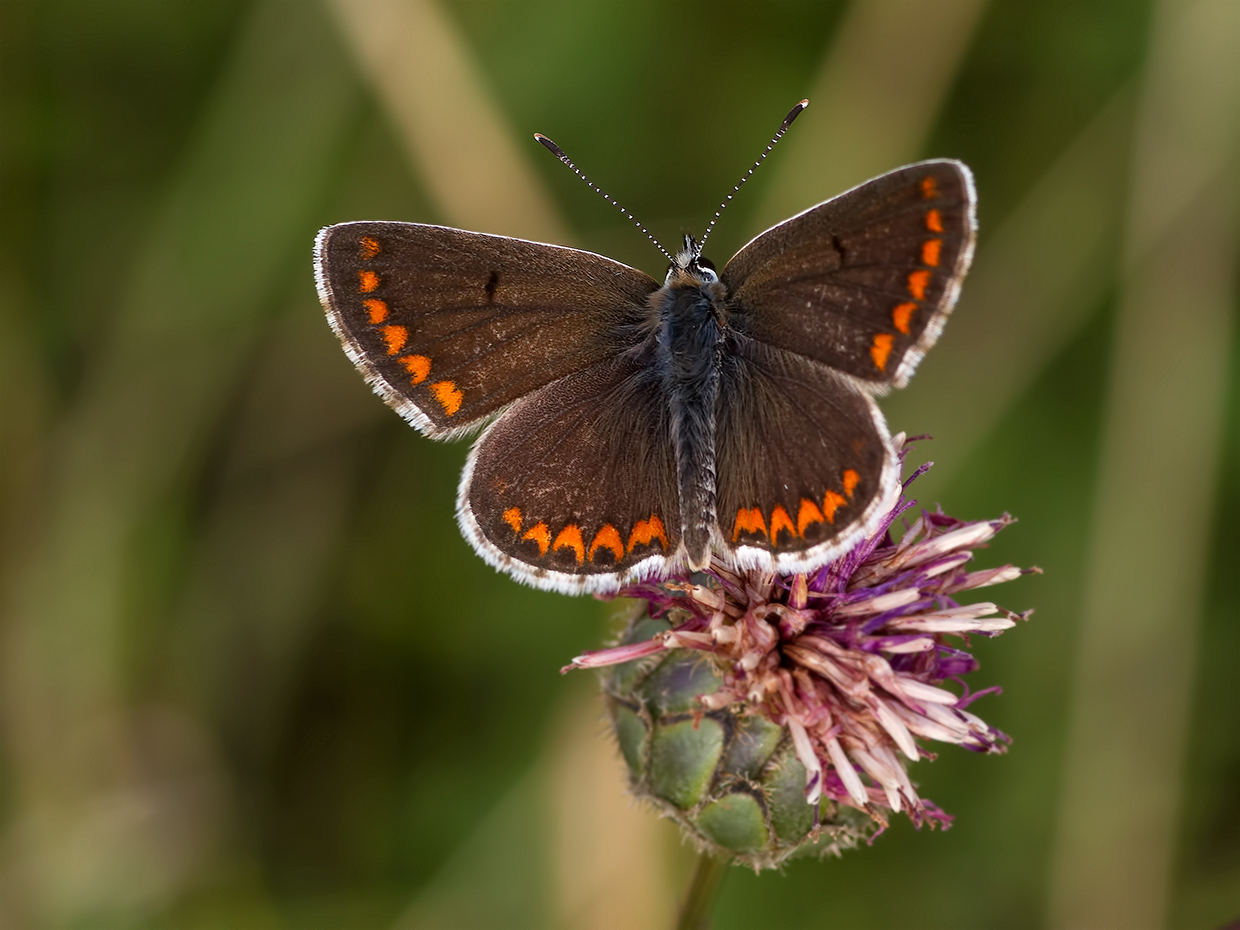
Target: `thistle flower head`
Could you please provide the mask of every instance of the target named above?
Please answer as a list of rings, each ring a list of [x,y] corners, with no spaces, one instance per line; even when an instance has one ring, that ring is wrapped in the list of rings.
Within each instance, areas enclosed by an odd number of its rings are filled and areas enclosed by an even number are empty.
[[[971,692],[962,677],[979,666],[967,650],[970,635],[995,636],[1029,615],[1009,612],[990,602],[957,603],[961,593],[1011,580],[1025,572],[1011,565],[978,570],[970,567],[975,553],[1012,519],[966,522],[938,512],[920,512],[897,538],[891,528],[916,505],[906,498],[893,508],[874,532],[841,557],[808,575],[740,571],[715,563],[705,574],[631,586],[621,594],[643,602],[638,621],[662,620],[660,633],[647,639],[630,634],[623,645],[577,657],[574,667],[620,666],[604,684],[635,789],[681,821],[696,841],[759,866],[774,865],[825,830],[833,837],[832,850],[885,826],[890,812],[905,812],[916,824],[949,825],[951,817],[919,795],[906,770],[909,763],[934,756],[924,747],[931,742],[953,743],[978,752],[1003,753],[1010,739],[969,710],[975,700],[999,688]],[[669,712],[668,695],[687,684],[694,691],[691,702],[678,711],[698,732],[707,721],[720,725],[712,772],[699,778],[697,793],[656,785],[660,736],[686,721]],[[789,768],[803,769],[802,808],[810,812],[804,837],[780,836],[770,786],[777,782],[786,789]],[[732,795],[732,809],[745,805],[737,795],[752,798],[754,825],[742,850],[710,828],[722,815],[702,816]],[[763,762],[742,773],[728,767],[735,741],[757,725],[779,729]],[[620,723],[625,713],[641,723]]]

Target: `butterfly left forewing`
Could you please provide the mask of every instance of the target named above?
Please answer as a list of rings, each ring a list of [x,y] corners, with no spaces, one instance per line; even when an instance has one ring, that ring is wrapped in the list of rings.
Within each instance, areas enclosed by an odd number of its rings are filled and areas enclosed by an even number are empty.
[[[731,318],[753,338],[822,362],[879,390],[904,386],[925,351],[935,342],[955,302],[972,258],[975,226],[975,197],[970,170],[958,161],[940,160],[910,165],[880,176],[769,229],[740,250],[720,274],[730,294]]]
[[[436,437],[450,437],[471,429],[512,402],[557,379],[602,360],[632,341],[632,331],[642,320],[646,299],[657,286],[649,276],[612,260],[584,251],[436,226],[395,222],[352,222],[324,228],[315,245],[316,277],[323,306],[347,353],[378,393],[421,431]]]

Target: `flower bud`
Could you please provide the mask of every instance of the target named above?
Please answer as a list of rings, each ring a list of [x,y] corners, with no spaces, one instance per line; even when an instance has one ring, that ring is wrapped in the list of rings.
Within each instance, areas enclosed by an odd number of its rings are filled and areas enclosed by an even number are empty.
[[[674,819],[700,848],[755,867],[774,867],[797,852],[837,853],[884,828],[891,813],[905,813],[916,825],[949,826],[952,818],[917,792],[906,767],[933,754],[922,745],[935,740],[990,754],[1004,752],[1011,739],[967,709],[977,699],[1000,690],[995,686],[971,693],[963,679],[979,666],[967,649],[970,636],[996,636],[1030,616],[1004,610],[992,602],[958,603],[959,593],[1008,581],[1027,573],[1011,566],[969,572],[973,554],[1012,520],[970,522],[924,510],[896,539],[891,525],[914,505],[908,500],[897,503],[872,535],[815,572],[785,575],[713,562],[707,572],[632,585],[620,593],[638,602],[621,644],[577,657],[571,667],[604,669],[603,690],[616,737],[629,770],[633,792]]]

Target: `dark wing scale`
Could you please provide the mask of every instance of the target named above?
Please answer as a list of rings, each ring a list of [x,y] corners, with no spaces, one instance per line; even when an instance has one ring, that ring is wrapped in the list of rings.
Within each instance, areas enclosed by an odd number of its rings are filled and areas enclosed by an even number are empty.
[[[728,290],[733,324],[759,341],[810,357],[873,385],[902,387],[937,336],[957,297],[972,256],[975,224],[974,194],[971,172],[960,162],[945,160],[910,165],[883,175],[773,227],[746,245],[724,268],[721,277]]]
[[[724,369],[718,406],[717,469],[718,523],[724,547],[732,550],[739,565],[788,572],[816,567],[837,556],[871,528],[898,488],[898,464],[883,420],[872,399],[850,379],[807,357],[737,337]]]
[[[321,301],[349,356],[383,398],[422,431],[439,438],[464,432],[513,401],[572,372],[585,368],[634,343],[647,298],[658,286],[649,276],[602,256],[566,248],[434,226],[392,222],[354,222],[322,229],[316,244],[316,269]]]
[[[634,351],[591,365],[518,401],[480,437],[463,476],[458,501],[458,517],[464,534],[489,563],[535,586],[569,593],[617,591],[622,582],[664,571],[680,547],[681,527],[667,401],[661,380]]]

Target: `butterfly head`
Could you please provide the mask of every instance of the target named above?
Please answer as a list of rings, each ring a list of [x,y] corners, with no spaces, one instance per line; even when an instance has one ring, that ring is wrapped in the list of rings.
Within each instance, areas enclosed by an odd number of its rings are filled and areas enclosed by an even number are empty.
[[[700,287],[715,283],[719,280],[714,264],[708,259],[702,257],[700,244],[692,235],[686,234],[682,248],[674,256],[665,280],[665,286],[686,285],[694,285]]]

